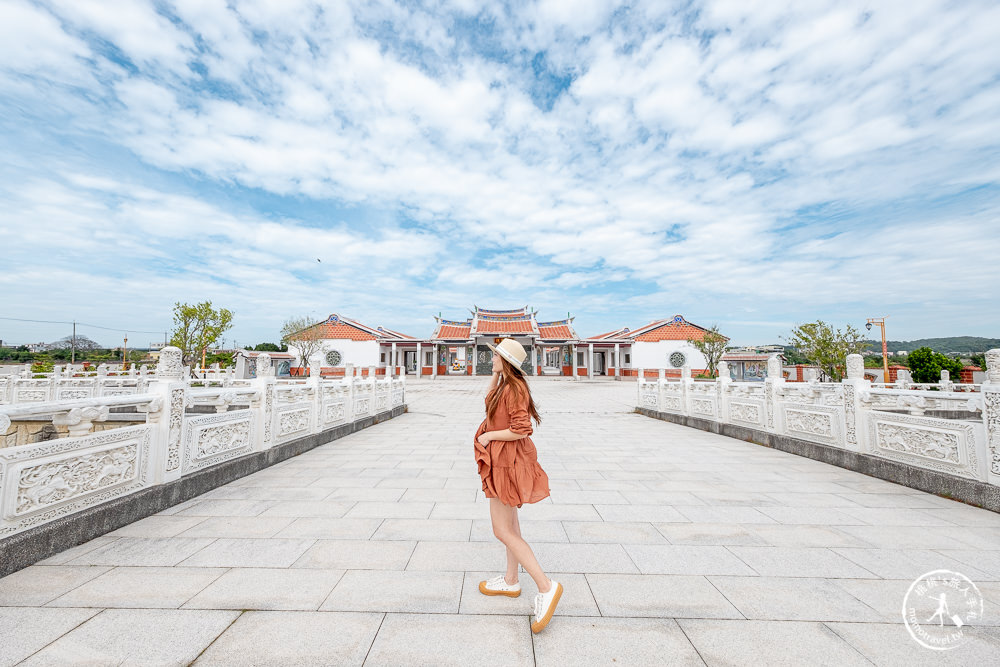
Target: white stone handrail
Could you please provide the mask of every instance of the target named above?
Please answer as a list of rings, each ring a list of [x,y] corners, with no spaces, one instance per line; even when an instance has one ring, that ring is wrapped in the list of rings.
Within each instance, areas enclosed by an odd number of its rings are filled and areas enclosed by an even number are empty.
[[[151,486],[172,482],[187,475],[237,458],[383,413],[405,404],[405,381],[404,377],[325,379],[316,377],[294,382],[281,382],[266,372],[240,386],[193,387],[180,361],[181,350],[168,347],[163,349],[155,376],[140,378],[147,390],[141,393],[0,405],[0,538]],[[48,416],[70,436],[13,446],[3,446],[13,420]],[[136,424],[94,432],[94,422],[106,421],[112,407],[136,406]],[[214,413],[187,409],[199,406],[214,407]],[[271,370],[270,361],[263,353],[261,367]]]
[[[144,406],[153,403],[161,398],[158,394],[144,394],[142,395],[116,396],[35,403],[31,403],[16,405],[0,405],[0,415],[4,415],[10,419],[22,419],[28,417],[50,415],[74,409],[93,407],[113,407]]]
[[[847,361],[847,378],[840,382],[789,382],[782,378],[777,354],[768,359],[768,376],[764,382],[734,382],[723,363],[713,391],[692,381],[686,368],[680,380],[646,378],[640,369],[637,385],[637,407],[653,411],[710,420],[810,441],[1000,486],[1000,349],[987,352],[987,381],[979,385],[953,384],[944,373],[940,384],[912,384],[906,374],[895,384],[872,383],[864,378],[863,357],[851,354]]]

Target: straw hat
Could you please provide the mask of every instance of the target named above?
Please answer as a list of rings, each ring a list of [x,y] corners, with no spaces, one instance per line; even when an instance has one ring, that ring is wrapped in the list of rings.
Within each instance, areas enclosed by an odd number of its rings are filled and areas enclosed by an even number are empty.
[[[505,338],[496,346],[486,343],[488,347],[510,363],[523,375],[525,371],[520,367],[527,357],[527,352],[522,345],[512,338]]]

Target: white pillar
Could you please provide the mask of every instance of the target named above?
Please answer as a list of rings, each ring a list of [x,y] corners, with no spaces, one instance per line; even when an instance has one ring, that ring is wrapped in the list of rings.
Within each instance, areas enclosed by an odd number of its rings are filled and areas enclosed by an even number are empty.
[[[417,360],[416,367],[416,373],[419,379],[422,375],[422,344],[418,341],[416,349]]]
[[[573,380],[577,380],[577,353],[576,346],[574,343],[571,347],[571,375]]]
[[[532,371],[532,375],[538,373],[538,365],[537,360],[538,356],[537,352],[538,350],[537,346],[533,342],[531,350]]]
[[[432,377],[437,378],[438,369],[438,344],[434,342],[433,347],[432,364],[433,362],[432,371]]]
[[[392,341],[391,347],[391,351],[390,360],[391,372],[387,375],[390,377],[396,376],[397,360],[397,350],[396,343]]]
[[[589,347],[588,372],[588,378],[591,379],[593,378],[594,354],[594,346],[591,342],[588,347]]]
[[[621,371],[620,344],[615,342],[614,354],[615,368],[615,379],[620,381],[621,375]]]

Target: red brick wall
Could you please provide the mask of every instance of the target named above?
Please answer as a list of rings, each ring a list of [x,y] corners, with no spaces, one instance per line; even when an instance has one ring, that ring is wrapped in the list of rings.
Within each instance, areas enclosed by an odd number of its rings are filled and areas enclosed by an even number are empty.
[[[889,376],[888,383],[895,383],[897,380],[899,370],[906,370],[906,366],[896,365],[889,365],[888,368]]]
[[[960,383],[970,384],[974,382],[974,373],[981,370],[981,368],[977,366],[964,366],[960,372],[959,379]]]

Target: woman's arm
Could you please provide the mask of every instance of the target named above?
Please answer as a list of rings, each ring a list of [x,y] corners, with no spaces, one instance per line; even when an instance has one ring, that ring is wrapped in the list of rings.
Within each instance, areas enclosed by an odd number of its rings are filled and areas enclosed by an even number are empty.
[[[519,434],[515,433],[508,428],[500,431],[487,431],[479,438],[488,441],[509,441],[518,440],[524,438],[524,434]]]

